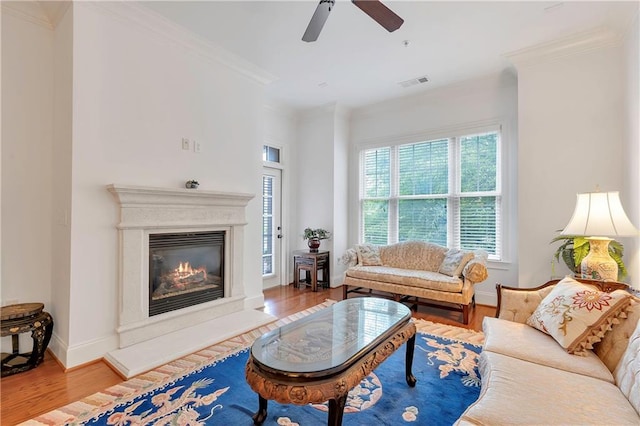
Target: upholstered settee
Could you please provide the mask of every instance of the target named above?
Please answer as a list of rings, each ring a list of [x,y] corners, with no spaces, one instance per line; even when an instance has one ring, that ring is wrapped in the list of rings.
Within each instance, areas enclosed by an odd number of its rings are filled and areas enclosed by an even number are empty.
[[[490,425],[511,424],[534,425],[640,425],[640,299],[632,295],[619,283],[583,280],[576,287],[575,280],[568,277],[561,281],[555,280],[535,289],[518,289],[498,286],[499,297],[497,318],[486,317],[483,322],[485,340],[479,362],[482,384],[480,396],[458,419],[456,425]]]
[[[441,307],[462,312],[463,323],[468,325],[469,315],[469,306],[475,302],[474,285],[485,280],[488,275],[486,264],[487,254],[483,251],[465,251],[443,247],[436,244],[418,241],[408,241],[384,246],[360,245],[349,249],[340,261],[348,265],[343,285],[343,298],[346,299],[350,294],[371,295],[381,296],[408,303]]]

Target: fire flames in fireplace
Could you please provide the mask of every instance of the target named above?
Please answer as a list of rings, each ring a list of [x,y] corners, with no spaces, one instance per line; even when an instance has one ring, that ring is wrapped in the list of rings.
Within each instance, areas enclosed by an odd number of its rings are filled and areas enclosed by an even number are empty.
[[[187,261],[181,261],[177,267],[167,273],[160,276],[158,285],[152,291],[152,299],[157,299],[169,297],[187,292],[196,291],[218,287],[222,280],[221,277],[215,275],[208,272],[205,266],[200,266],[195,268]]]
[[[205,280],[207,275],[206,269],[203,265],[196,269],[192,268],[189,262],[185,261],[184,263],[180,262],[179,267],[173,270],[174,281],[176,286],[182,286],[186,285],[190,283],[197,283],[201,282]]]

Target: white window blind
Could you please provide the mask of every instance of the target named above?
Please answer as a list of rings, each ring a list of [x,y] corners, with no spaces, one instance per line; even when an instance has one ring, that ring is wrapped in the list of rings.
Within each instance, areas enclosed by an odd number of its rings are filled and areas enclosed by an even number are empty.
[[[380,245],[385,244],[388,239],[389,229],[388,212],[389,214],[390,180],[391,174],[390,151],[389,147],[380,149],[367,151],[364,156],[362,168],[362,177],[363,186],[362,191],[365,195],[361,203],[362,217],[363,229],[365,233],[364,240],[371,243]]]
[[[481,133],[472,133],[434,140],[362,150],[360,176],[361,182],[360,200],[361,218],[360,240],[364,242],[381,245],[410,240],[420,240],[467,250],[482,249],[487,251],[492,259],[501,259],[501,220],[502,200],[500,180],[500,129],[486,131]]]
[[[263,242],[263,267],[262,274],[266,275],[274,273],[273,267],[274,263],[273,254],[274,256],[273,235],[274,230],[273,227],[273,178],[269,176],[263,176],[262,186],[263,188],[263,210],[262,214],[263,218],[262,236]]]

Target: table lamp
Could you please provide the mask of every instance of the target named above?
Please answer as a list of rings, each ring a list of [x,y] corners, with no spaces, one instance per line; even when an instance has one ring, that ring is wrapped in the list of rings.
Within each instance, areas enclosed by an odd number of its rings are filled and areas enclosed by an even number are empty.
[[[581,277],[617,281],[618,277],[618,266],[615,260],[610,256],[608,247],[612,237],[631,236],[638,235],[638,231],[631,222],[624,211],[619,198],[619,192],[602,192],[578,193],[574,212],[568,224],[560,234],[569,235],[585,236],[590,245],[590,251],[581,264]]]

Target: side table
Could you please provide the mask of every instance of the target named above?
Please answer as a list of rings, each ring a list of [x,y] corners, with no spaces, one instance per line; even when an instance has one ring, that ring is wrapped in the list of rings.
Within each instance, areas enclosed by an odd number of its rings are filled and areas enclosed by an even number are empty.
[[[323,286],[329,287],[330,283],[330,252],[326,251],[312,252],[304,250],[294,251],[294,287],[297,288],[301,285],[300,276],[300,271],[305,270],[305,279],[304,283],[311,285],[311,289],[315,292],[319,283]],[[318,271],[322,271],[322,279],[318,281]]]
[[[32,369],[39,365],[43,361],[45,352],[51,338],[53,327],[53,320],[50,314],[42,310],[45,306],[41,303],[25,303],[2,307],[0,315],[0,328],[2,337],[12,336],[12,353],[1,353],[1,376],[3,377]],[[30,332],[33,340],[32,352],[20,353],[19,346],[19,334]]]

